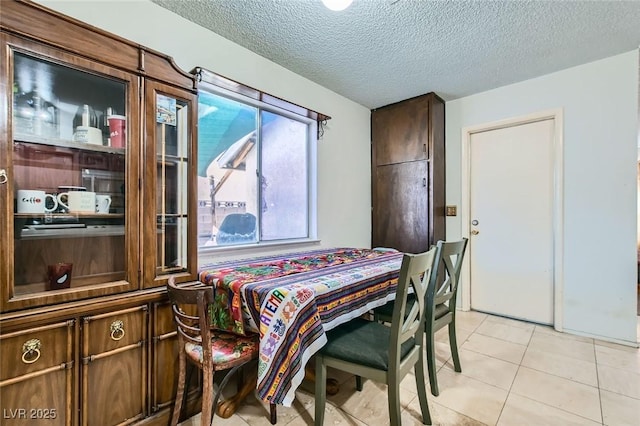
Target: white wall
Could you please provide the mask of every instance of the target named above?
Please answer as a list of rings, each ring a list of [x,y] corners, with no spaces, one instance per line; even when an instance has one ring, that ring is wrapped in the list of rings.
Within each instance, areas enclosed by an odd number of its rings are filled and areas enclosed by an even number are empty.
[[[462,128],[562,107],[564,122],[564,236],[564,295],[562,307],[565,331],[636,343],[636,211],[636,167],[638,132],[638,51],[634,51],[446,103],[447,205],[460,205],[466,201],[461,199],[460,165]],[[460,216],[447,218],[447,239],[461,237]]]
[[[42,0],[38,3],[173,57],[176,63],[187,72],[199,66],[260,90],[330,116],[323,139],[318,143],[318,236],[323,247],[343,246],[369,247],[371,227],[370,210],[370,113],[368,109],[312,82],[177,15],[146,0],[126,1],[78,1]],[[218,260],[229,257],[240,257],[256,254],[254,250],[240,252],[230,255],[217,255]],[[295,248],[261,249],[260,253],[297,250],[305,248],[297,246]]]

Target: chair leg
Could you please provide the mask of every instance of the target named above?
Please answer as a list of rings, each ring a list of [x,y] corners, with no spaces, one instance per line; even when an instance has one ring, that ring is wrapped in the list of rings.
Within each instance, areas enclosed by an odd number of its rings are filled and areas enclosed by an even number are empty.
[[[432,330],[432,324],[427,323],[426,332],[426,348],[428,369],[431,392],[435,396],[439,396],[439,391],[437,381],[436,370],[435,343],[434,334]]]
[[[451,351],[454,364],[454,368],[456,372],[461,372],[461,366],[457,346],[457,342],[455,328],[455,320],[451,321],[448,326],[450,348],[451,346]]]
[[[421,355],[418,361],[414,367],[415,371],[416,387],[417,385],[418,394],[423,421],[423,424],[431,425],[432,423],[428,406],[428,402],[425,384],[424,357]]]
[[[175,426],[178,424],[183,404],[184,398],[183,398],[186,394],[185,390],[186,360],[185,356],[184,351],[181,350],[179,354],[179,368],[178,383],[174,406],[170,425]]]
[[[362,377],[358,375],[355,376],[356,382],[356,390],[358,391],[362,391],[363,389],[363,384]]]
[[[272,403],[270,403],[270,421],[272,425],[275,425],[277,422],[277,408],[276,404]]]
[[[395,379],[392,379],[393,383],[388,383],[388,402],[390,425],[393,426],[401,426],[401,411],[400,398],[399,383],[398,376],[395,376]]]
[[[209,369],[205,367],[203,370],[203,388],[202,401],[201,424],[203,426],[210,426],[212,421],[213,415],[213,379],[214,373]]]
[[[315,372],[316,376],[315,385],[315,415],[314,426],[323,426],[324,422],[324,415],[326,400],[326,365],[324,365],[322,356],[316,354],[316,367]]]

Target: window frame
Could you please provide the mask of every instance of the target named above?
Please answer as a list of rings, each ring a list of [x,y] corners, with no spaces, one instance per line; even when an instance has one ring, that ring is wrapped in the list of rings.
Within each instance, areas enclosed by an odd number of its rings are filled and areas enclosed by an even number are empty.
[[[272,240],[261,240],[261,211],[257,212],[256,236],[257,241],[249,243],[224,245],[220,246],[197,246],[198,254],[208,254],[214,252],[229,252],[259,247],[288,246],[313,242],[318,242],[317,215],[318,199],[317,183],[318,167],[317,145],[323,132],[323,126],[330,117],[304,108],[232,81],[213,73],[198,68],[198,92],[202,91],[212,95],[219,96],[256,108],[257,171],[258,175],[262,176],[262,110],[303,123],[307,126],[306,138],[307,160],[307,236],[299,238],[287,238]],[[258,184],[258,204],[262,198],[262,188]]]

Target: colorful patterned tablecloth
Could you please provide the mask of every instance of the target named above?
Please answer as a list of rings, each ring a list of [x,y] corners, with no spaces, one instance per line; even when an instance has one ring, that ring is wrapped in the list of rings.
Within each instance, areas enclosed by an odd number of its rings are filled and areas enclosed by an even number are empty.
[[[210,308],[211,321],[214,326],[241,334],[252,332],[260,332],[260,348],[257,393],[264,401],[290,406],[295,396],[295,391],[304,378],[304,368],[310,357],[326,343],[325,331],[367,312],[374,307],[379,306],[394,298],[398,276],[403,254],[395,250],[339,248],[224,262],[201,267],[199,277],[201,282],[214,285],[216,289],[216,301]]]

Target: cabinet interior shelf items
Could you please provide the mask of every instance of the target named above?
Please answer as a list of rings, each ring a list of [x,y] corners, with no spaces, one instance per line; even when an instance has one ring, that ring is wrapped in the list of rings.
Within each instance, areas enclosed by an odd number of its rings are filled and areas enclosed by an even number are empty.
[[[40,137],[35,135],[29,135],[18,133],[14,133],[14,143],[29,143],[49,146],[58,147],[78,149],[88,151],[118,154],[124,154],[127,148],[119,148],[73,141],[64,139],[56,139]]]

